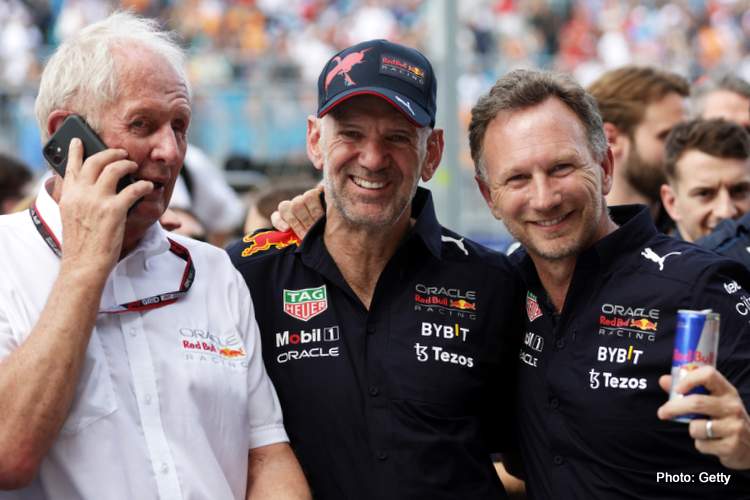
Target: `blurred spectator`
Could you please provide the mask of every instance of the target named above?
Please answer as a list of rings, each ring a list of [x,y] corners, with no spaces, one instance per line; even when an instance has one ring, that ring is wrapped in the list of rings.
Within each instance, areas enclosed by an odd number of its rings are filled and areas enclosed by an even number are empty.
[[[722,118],[732,121],[744,127],[750,127],[750,82],[732,74],[728,74],[717,79],[708,78],[694,86],[692,93],[692,116],[708,119],[713,118]]]
[[[14,211],[14,209],[28,193],[31,184],[32,176],[31,171],[21,162],[7,155],[0,153],[0,214],[6,214]]]
[[[738,124],[721,119],[706,120],[696,119],[676,126],[669,135],[666,144],[666,175],[669,182],[661,187],[661,197],[665,208],[678,227],[676,235],[687,241],[693,242],[709,234],[725,219],[736,219],[750,211],[750,134]]]
[[[750,133],[738,124],[721,119],[705,120],[698,119],[676,126],[670,134],[666,144],[668,185],[662,186],[662,199],[665,207],[677,225],[676,236],[742,262],[750,269]]]
[[[316,185],[315,181],[306,179],[274,183],[274,185],[262,190],[251,198],[249,211],[244,223],[243,233],[248,234],[252,233],[259,229],[268,228],[272,227],[271,222],[271,215],[277,208],[280,202],[291,199]]]
[[[677,74],[646,66],[626,66],[607,72],[589,86],[588,90],[597,101],[602,117],[606,134],[611,147],[614,159],[613,186],[606,200],[609,205],[642,203],[650,206],[658,226],[660,209],[660,187],[665,182],[664,161],[664,141],[673,127],[685,118],[685,99],[689,93],[689,86],[686,80]]]
[[[168,231],[202,241],[206,241],[206,234],[205,227],[191,211],[178,208],[168,208],[159,220],[160,224]]]
[[[189,144],[185,158],[183,168],[175,185],[169,207],[181,210],[196,218],[205,229],[208,242],[218,246],[223,246],[242,223],[245,212],[244,204],[223,177],[223,172],[209,159],[207,155],[193,144]]]

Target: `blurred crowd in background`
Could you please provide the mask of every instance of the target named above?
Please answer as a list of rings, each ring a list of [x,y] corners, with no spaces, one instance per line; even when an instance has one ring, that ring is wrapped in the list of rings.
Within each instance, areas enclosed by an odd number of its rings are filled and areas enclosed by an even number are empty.
[[[236,189],[246,189],[265,179],[309,172],[304,150],[305,117],[315,109],[318,70],[335,51],[359,41],[381,37],[419,48],[430,57],[445,16],[445,0],[0,0],[0,150],[14,155],[39,172],[45,169],[32,111],[38,78],[47,53],[67,36],[115,9],[130,9],[150,17],[156,17],[180,34],[189,55],[188,65],[195,96],[190,142],[200,147]],[[471,105],[502,74],[515,67],[538,67],[570,72],[585,86],[606,70],[630,63],[651,64],[680,73],[693,83],[710,74],[730,72],[750,80],[750,0],[639,0],[461,0],[452,5],[456,16],[458,121],[465,127]],[[472,176],[467,154],[463,155],[467,176]]]

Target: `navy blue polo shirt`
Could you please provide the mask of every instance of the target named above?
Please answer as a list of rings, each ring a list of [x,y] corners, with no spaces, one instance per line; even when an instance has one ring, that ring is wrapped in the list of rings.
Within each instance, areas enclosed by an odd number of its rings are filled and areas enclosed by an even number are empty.
[[[723,221],[716,227],[712,233],[699,239],[695,243],[700,246],[707,248],[727,257],[732,258],[741,262],[750,270],[750,213],[746,213],[742,218],[736,220],[728,219]]]
[[[419,188],[413,202],[412,216],[416,221],[381,274],[368,312],[343,278],[322,240],[325,218],[313,227],[299,247],[276,234],[262,237],[259,245],[270,250],[254,252],[258,239],[250,237],[228,249],[233,262],[246,279],[252,295],[261,334],[266,368],[278,392],[290,441],[306,473],[316,499],[497,499],[506,497],[489,457],[491,452],[501,451],[512,437],[512,401],[522,306],[519,276],[507,258],[439,226],[429,191]]]
[[[749,498],[750,490],[749,474],[723,468],[716,458],[696,452],[686,424],[657,419],[656,409],[669,398],[658,385],[659,376],[670,373],[677,309],[712,309],[722,316],[717,368],[738,388],[746,406],[750,403],[750,279],[743,267],[696,246],[658,233],[645,206],[624,206],[610,209],[618,228],[579,256],[561,315],[555,314],[530,259],[523,250],[516,255],[527,286],[525,332],[519,355],[519,418],[521,447],[529,496],[538,499],[607,499],[611,498],[662,499]],[[731,474],[728,486],[719,482],[719,474]]]

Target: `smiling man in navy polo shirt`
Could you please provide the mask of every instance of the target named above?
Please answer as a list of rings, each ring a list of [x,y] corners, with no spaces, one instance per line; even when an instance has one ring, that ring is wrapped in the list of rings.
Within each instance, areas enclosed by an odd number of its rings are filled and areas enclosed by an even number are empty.
[[[570,78],[552,73],[519,70],[502,77],[471,111],[470,142],[478,184],[490,210],[525,247],[515,254],[526,284],[526,331],[520,351],[518,423],[527,490],[532,499],[599,499],[622,498],[661,499],[749,498],[750,475],[735,469],[750,469],[750,419],[744,407],[750,402],[750,316],[747,271],[740,265],[695,246],[658,233],[645,205],[628,205],[606,209],[605,196],[613,185],[613,161],[594,99]],[[711,395],[685,397],[663,405],[670,377],[659,377],[670,371],[677,309],[711,309],[722,315],[717,370],[707,366],[694,371],[678,389],[682,392],[697,384],[706,386]],[[667,419],[688,412],[708,415],[686,424]]]
[[[443,147],[442,130],[434,129],[436,84],[430,63],[418,51],[378,39],[347,48],[326,63],[319,80],[318,115],[308,118],[307,149],[310,160],[324,174],[326,214],[301,241],[292,233],[260,231],[228,250],[251,290],[262,335],[264,359],[280,398],[290,439],[317,499],[497,499],[506,497],[489,455],[501,449],[510,430],[511,394],[504,398],[501,387],[510,392],[517,353],[514,302],[519,296],[519,284],[507,259],[439,226],[429,191],[417,187],[419,180],[428,181],[440,163]]]

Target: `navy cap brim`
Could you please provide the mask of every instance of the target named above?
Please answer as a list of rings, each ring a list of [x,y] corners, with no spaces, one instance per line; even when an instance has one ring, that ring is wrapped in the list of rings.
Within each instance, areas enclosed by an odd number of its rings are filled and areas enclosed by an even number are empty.
[[[411,122],[420,127],[431,125],[431,117],[422,107],[404,95],[382,87],[359,87],[351,90],[342,92],[337,95],[322,108],[318,112],[318,117],[323,117],[334,108],[343,102],[353,97],[360,95],[373,95],[382,98],[388,102],[398,110]]]

